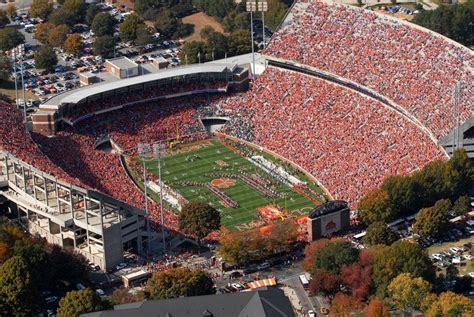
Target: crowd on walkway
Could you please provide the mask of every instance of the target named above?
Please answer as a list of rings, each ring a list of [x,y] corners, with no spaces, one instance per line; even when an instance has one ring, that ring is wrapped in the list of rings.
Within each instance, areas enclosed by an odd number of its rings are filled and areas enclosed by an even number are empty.
[[[474,106],[474,56],[470,50],[434,33],[400,21],[369,11],[338,4],[313,1],[308,5],[295,5],[292,14],[292,20],[277,32],[273,36],[264,54],[310,66],[347,78],[372,89],[389,98],[412,114],[439,138],[449,133],[456,125],[456,115],[454,94],[456,83],[462,79],[460,98],[459,116],[462,122],[468,119]]]

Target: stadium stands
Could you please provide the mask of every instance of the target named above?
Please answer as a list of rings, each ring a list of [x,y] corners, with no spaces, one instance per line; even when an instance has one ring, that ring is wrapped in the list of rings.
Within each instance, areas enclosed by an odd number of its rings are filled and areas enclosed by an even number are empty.
[[[463,81],[460,102],[460,116],[461,122],[469,119],[474,103],[474,54],[468,49],[450,40],[432,32],[402,21],[361,9],[344,5],[326,3],[318,1],[293,6],[290,21],[286,21],[283,28],[276,32],[268,46],[264,51],[265,55],[306,65],[347,78],[367,87],[391,99],[411,113],[435,135],[438,139],[451,131],[455,126],[454,87],[459,80]]]
[[[377,101],[368,98],[356,92],[315,77],[269,67],[261,77],[257,79],[251,91],[221,101],[219,107],[231,113],[231,120],[225,128],[224,132],[255,143],[269,149],[301,166],[321,181],[326,188],[335,198],[349,201],[353,206],[367,190],[378,185],[386,176],[401,173],[408,173],[417,169],[434,159],[443,158],[445,154],[421,129],[401,115]]]

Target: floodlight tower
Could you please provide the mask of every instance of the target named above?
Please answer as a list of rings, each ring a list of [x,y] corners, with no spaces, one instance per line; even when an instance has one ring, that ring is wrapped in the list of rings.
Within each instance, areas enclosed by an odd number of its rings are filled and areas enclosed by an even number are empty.
[[[247,12],[250,12],[251,24],[251,45],[252,55],[253,65],[252,78],[254,82],[255,80],[255,57],[254,46],[253,27],[253,12],[256,12],[257,10],[257,6],[256,1],[247,1],[246,4],[246,8]]]
[[[258,12],[259,10],[262,14],[262,34],[263,44],[263,48],[265,48],[265,21],[264,16],[266,11],[267,13],[268,9],[268,4],[266,0],[260,0],[258,3]]]
[[[460,95],[462,83],[462,81],[458,81],[456,84],[454,94],[454,112],[455,128],[453,131],[453,137],[452,154],[454,154],[455,149],[460,146],[459,145],[460,139],[459,133],[460,115]]]
[[[144,190],[145,206],[145,212],[147,216],[148,214],[148,206],[147,189],[147,185],[146,164],[145,162],[148,155],[150,151],[149,146],[149,144],[145,143],[139,143],[138,146],[138,153],[141,159],[142,159],[143,167]]]
[[[161,160],[164,155],[166,151],[166,147],[165,144],[161,143],[154,143],[153,146],[153,154],[156,159],[157,159],[158,163],[158,175],[159,179],[160,195],[160,207],[161,229],[162,237],[163,249],[163,253],[166,253],[166,242],[164,228],[164,224],[163,203],[163,185],[161,171]]]

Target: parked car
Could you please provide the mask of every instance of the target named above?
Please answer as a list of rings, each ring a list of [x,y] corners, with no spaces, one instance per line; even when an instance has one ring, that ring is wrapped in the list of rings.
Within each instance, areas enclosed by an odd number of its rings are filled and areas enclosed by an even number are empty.
[[[268,262],[264,262],[260,264],[257,267],[258,270],[264,270],[270,267],[270,264]]]

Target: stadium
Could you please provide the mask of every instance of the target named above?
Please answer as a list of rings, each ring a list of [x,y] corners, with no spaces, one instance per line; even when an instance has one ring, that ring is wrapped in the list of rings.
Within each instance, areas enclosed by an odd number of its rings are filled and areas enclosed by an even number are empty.
[[[124,250],[146,251],[157,234],[161,221],[160,216],[158,174],[162,171],[164,222],[170,236],[178,230],[176,215],[185,201],[205,199],[222,212],[223,230],[244,230],[264,225],[275,219],[304,216],[315,206],[327,200],[345,200],[353,209],[365,192],[381,183],[389,175],[410,173],[437,159],[447,159],[454,147],[464,145],[470,155],[471,120],[474,103],[474,55],[472,51],[440,35],[409,23],[354,7],[317,1],[296,1],[278,30],[262,53],[265,60],[265,70],[249,85],[249,70],[243,66],[221,63],[192,65],[79,89],[44,103],[32,118],[31,132],[26,132],[21,114],[10,105],[0,104],[0,182],[8,208],[31,232],[38,233],[52,243],[75,249],[102,268],[107,269],[122,261]],[[156,157],[141,155],[139,144],[164,144],[166,152],[160,160],[160,172]],[[143,172],[149,172],[145,183],[151,199],[145,205]]]

